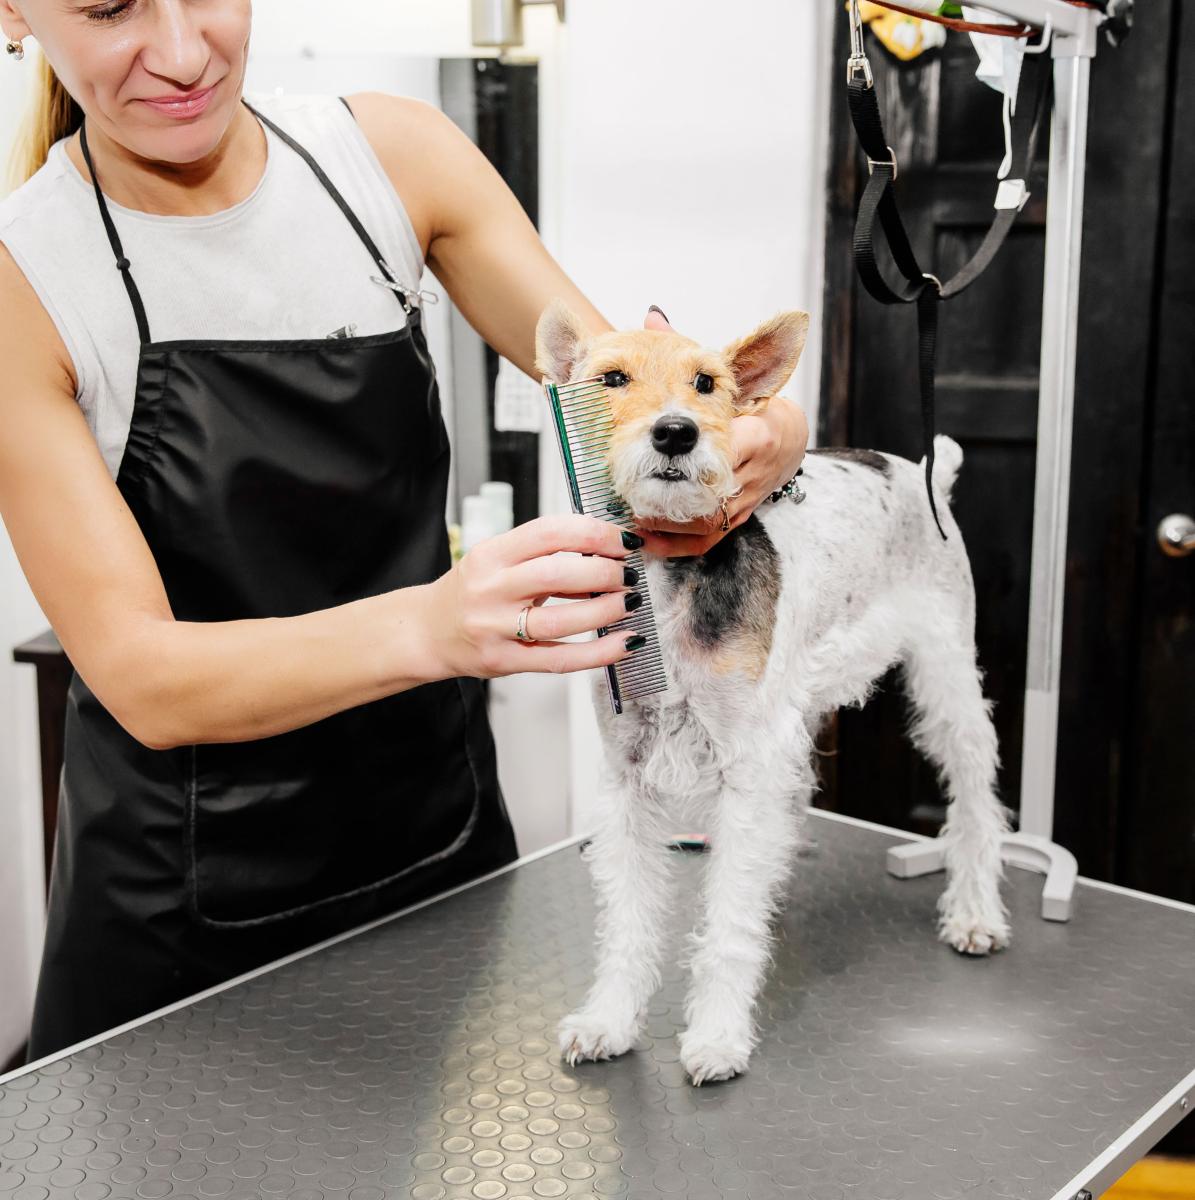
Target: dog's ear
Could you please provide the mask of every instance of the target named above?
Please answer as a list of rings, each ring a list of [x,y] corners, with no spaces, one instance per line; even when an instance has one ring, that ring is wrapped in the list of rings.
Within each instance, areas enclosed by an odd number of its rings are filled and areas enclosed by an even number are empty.
[[[588,335],[579,319],[561,299],[554,299],[541,315],[536,327],[536,369],[551,382],[558,384],[568,383],[584,355]]]
[[[778,392],[788,380],[795,369],[805,344],[809,326],[809,313],[792,311],[777,315],[760,325],[753,333],[729,345],[723,352],[739,390],[738,406],[744,409],[756,405]]]

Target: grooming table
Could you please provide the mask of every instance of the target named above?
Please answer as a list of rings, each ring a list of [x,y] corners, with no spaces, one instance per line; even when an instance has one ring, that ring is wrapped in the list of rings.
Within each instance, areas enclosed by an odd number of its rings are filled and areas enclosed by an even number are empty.
[[[0,1078],[0,1196],[5,1200],[210,1197],[362,1200],[533,1197],[837,1200],[950,1200],[955,1197],[1067,1200],[1108,1186],[1195,1104],[1195,909],[1080,880],[1070,924],[1045,923],[1039,916],[1040,877],[1011,867],[1006,892],[1013,918],[1013,946],[990,959],[966,959],[934,940],[933,923],[942,876],[899,880],[884,871],[886,849],[909,835],[814,812],[806,826],[812,842],[797,865],[761,1010],[761,1041],[746,1076],[696,1089],[687,1083],[676,1052],[686,976],[670,965],[636,1053],[570,1070],[554,1051],[555,1023],[582,995],[591,974],[593,912],[588,877],[575,843],[523,860],[510,869],[108,1034],[66,1055]],[[677,852],[686,890],[699,881],[701,855]]]

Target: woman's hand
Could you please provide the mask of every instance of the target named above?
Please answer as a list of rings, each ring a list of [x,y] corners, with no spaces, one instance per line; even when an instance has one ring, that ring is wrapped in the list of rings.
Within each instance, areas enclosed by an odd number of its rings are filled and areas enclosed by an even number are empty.
[[[730,530],[743,523],[763,500],[793,477],[804,457],[809,434],[807,421],[801,408],[786,397],[772,396],[762,414],[737,416],[731,423],[731,440],[735,458],[734,476],[738,490],[726,503]],[[711,518],[681,524],[655,519],[640,520],[637,526],[645,539],[644,553],[660,557],[681,557],[703,555],[725,535],[720,512]],[[656,310],[648,313],[645,328],[668,328],[665,317]]]
[[[523,672],[572,672],[616,663],[635,651],[626,647],[631,631],[571,644],[554,640],[612,625],[627,615],[626,599],[638,577],[622,561],[639,540],[609,522],[582,515],[543,516],[478,544],[429,588],[429,603],[425,609],[434,654],[446,677],[497,677]],[[522,643],[516,636],[521,610],[529,606],[525,631],[536,643]],[[573,602],[542,607],[549,597],[567,598]]]

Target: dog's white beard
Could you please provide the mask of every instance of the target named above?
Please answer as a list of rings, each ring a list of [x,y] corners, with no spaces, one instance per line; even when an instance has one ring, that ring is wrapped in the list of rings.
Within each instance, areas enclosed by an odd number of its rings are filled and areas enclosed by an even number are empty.
[[[713,515],[718,510],[720,498],[732,494],[734,487],[733,472],[725,460],[709,448],[704,439],[685,457],[681,469],[689,478],[671,481],[654,478],[654,474],[674,465],[674,461],[659,453],[645,439],[619,454],[611,465],[614,488],[638,517],[663,519],[680,523]]]

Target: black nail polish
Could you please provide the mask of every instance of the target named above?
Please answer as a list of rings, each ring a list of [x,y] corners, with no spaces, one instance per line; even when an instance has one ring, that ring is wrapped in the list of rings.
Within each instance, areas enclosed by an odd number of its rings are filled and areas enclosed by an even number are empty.
[[[636,634],[627,639],[624,647],[629,651],[637,650],[646,644],[647,638],[643,635]]]
[[[626,611],[630,612],[639,608],[643,602],[643,596],[637,592],[632,591],[624,594],[624,603]]]
[[[670,324],[668,317],[659,306],[653,304],[649,306],[649,311],[653,311],[659,314],[664,320]]]
[[[621,534],[622,545],[628,550],[635,550],[643,546],[644,540],[641,536],[629,531],[623,531]]]
[[[623,567],[623,582],[624,586],[631,587],[635,586],[639,579],[639,575],[638,571],[631,567]]]

